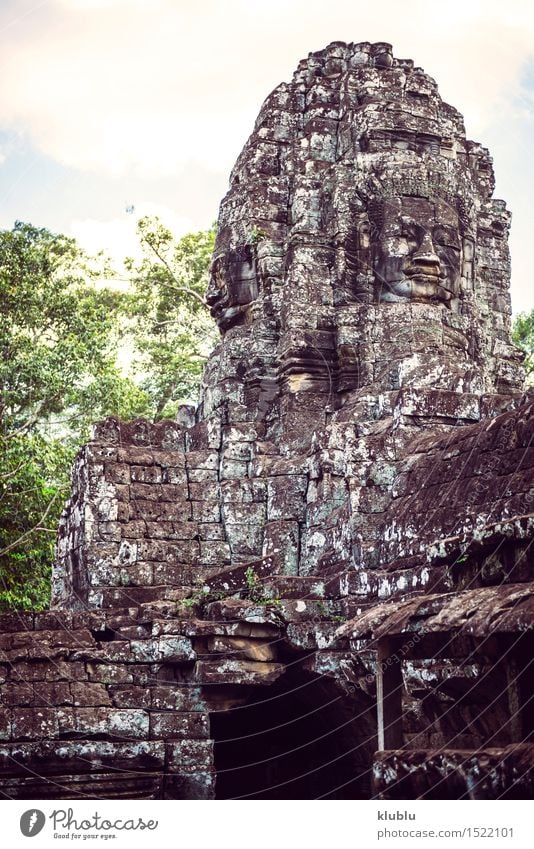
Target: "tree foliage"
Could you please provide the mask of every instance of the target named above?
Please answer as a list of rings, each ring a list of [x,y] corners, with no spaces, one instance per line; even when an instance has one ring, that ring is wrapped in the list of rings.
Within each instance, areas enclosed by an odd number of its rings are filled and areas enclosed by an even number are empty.
[[[514,343],[525,352],[526,355],[524,364],[529,378],[528,382],[532,383],[532,377],[534,373],[534,309],[528,313],[522,313],[518,314],[513,323],[512,336]]]
[[[67,491],[69,471],[75,450],[89,434],[92,420],[112,413],[127,415],[146,404],[145,396],[129,379],[122,376],[116,363],[117,323],[121,308],[119,294],[98,284],[88,259],[72,239],[19,222],[11,231],[0,232],[0,445],[0,607],[38,608],[47,603],[49,575],[58,516]]]
[[[173,417],[180,402],[196,400],[203,365],[217,334],[204,300],[215,229],[187,235],[177,242],[158,219],[141,219],[138,230],[145,257],[140,262],[126,261],[131,283],[128,293],[105,285],[110,269],[86,256],[73,239],[18,222],[12,230],[0,232],[0,432],[0,609],[40,609],[48,605],[51,563],[59,514],[68,494],[70,468],[77,448],[90,437],[91,424],[111,414],[127,420],[141,415],[156,419]],[[128,357],[132,362],[128,371],[124,362]]]
[[[131,338],[134,355],[136,381],[147,397],[151,416],[154,420],[174,417],[180,403],[195,402],[205,361],[217,338],[216,326],[209,314],[204,297],[208,281],[208,271],[215,238],[215,229],[187,234],[176,242],[169,230],[156,218],[146,217],[139,222],[138,230],[144,253],[144,259],[136,265],[131,259],[127,264],[132,275],[133,291],[128,301],[131,320]]]

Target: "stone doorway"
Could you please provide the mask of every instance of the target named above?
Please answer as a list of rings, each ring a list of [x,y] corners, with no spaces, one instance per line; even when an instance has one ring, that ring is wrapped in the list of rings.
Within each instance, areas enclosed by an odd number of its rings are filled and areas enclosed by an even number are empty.
[[[374,705],[359,691],[357,696],[347,696],[330,677],[313,675],[298,671],[289,671],[268,687],[254,687],[240,705],[210,713],[211,736],[214,740],[214,752],[217,799],[361,799],[370,797],[372,755],[376,745],[376,729],[374,721]]]

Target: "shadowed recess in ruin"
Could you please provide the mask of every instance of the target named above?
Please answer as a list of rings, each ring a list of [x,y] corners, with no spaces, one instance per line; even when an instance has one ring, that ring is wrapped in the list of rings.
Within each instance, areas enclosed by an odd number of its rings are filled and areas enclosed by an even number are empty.
[[[376,727],[373,722],[372,701],[350,699],[318,678],[295,673],[290,671],[264,691],[255,690],[243,705],[210,715],[211,734],[215,742],[214,755],[216,778],[215,794],[218,799],[246,798],[255,799],[362,799],[370,796],[369,756],[376,744]]]

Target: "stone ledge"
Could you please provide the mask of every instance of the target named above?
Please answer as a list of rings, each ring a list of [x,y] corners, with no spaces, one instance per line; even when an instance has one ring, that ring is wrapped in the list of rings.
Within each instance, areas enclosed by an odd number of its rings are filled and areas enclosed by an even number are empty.
[[[473,799],[531,799],[534,791],[534,743],[522,743],[500,748],[487,748],[475,750],[461,749],[419,750],[393,750],[376,753],[373,765],[373,779],[375,798],[388,799],[452,798]]]

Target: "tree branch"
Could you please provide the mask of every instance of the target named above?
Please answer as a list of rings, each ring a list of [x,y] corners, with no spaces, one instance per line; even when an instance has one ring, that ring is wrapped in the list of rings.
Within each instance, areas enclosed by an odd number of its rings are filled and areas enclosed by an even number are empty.
[[[0,557],[5,555],[15,548],[37,531],[42,531],[53,532],[49,529],[42,526],[42,524],[49,513],[52,507],[59,495],[59,491],[57,491],[49,503],[46,509],[35,526],[34,526],[23,534],[15,541],[0,551]]]
[[[16,476],[20,470],[24,467],[26,461],[21,461],[17,467],[13,470],[11,472],[0,475],[0,480],[5,481],[11,478]]]
[[[150,241],[143,237],[142,240],[153,252],[164,266],[177,285],[175,287],[171,284],[159,281],[160,285],[175,291],[186,293],[192,297],[206,309],[210,309],[207,303],[197,292],[183,284],[175,275],[166,259]]]

